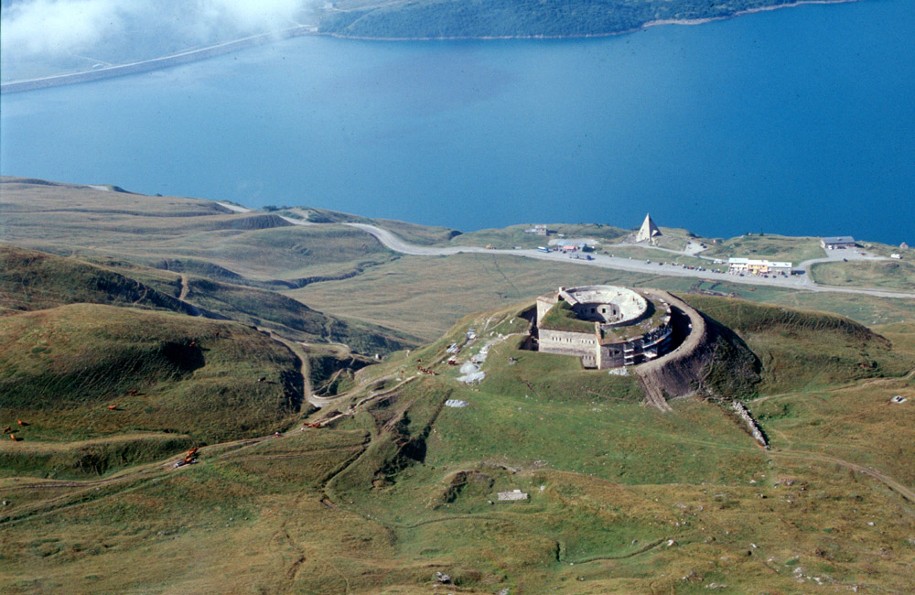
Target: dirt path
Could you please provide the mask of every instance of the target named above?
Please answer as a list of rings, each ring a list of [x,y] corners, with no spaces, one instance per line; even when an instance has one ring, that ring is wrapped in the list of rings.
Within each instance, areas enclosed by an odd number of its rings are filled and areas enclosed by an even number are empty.
[[[808,451],[796,451],[792,450],[784,451],[778,450],[770,452],[770,456],[777,458],[791,458],[838,465],[853,471],[865,474],[889,487],[889,488],[909,501],[915,504],[915,491],[905,486],[889,476],[872,468],[861,465],[830,456]]]
[[[185,302],[189,293],[190,289],[189,281],[187,275],[183,273],[180,273],[180,277],[181,289],[179,294],[178,299]]]
[[[283,337],[268,329],[258,327],[257,330],[268,335],[272,339],[286,346],[299,360],[299,372],[302,376],[303,388],[303,402],[311,402],[313,395],[310,380],[310,370],[308,360],[308,356],[304,348],[301,344]]]

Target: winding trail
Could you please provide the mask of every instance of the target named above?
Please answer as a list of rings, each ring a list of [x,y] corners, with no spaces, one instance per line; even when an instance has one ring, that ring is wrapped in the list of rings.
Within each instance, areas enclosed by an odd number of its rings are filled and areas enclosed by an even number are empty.
[[[345,223],[351,227],[357,228],[372,235],[390,250],[403,254],[415,256],[443,256],[461,254],[494,254],[520,257],[630,272],[665,276],[693,278],[710,281],[811,291],[867,295],[877,297],[899,299],[915,299],[915,293],[871,288],[850,288],[820,285],[814,282],[809,275],[786,278],[776,278],[742,277],[730,274],[685,269],[677,265],[648,263],[641,260],[594,254],[592,260],[579,260],[554,252],[546,253],[533,249],[490,249],[474,246],[450,246],[446,247],[422,246],[411,244],[390,231],[373,225],[361,223]],[[814,259],[814,261],[806,261],[800,266],[807,266],[822,259]],[[695,256],[687,253],[676,253],[686,256]]]
[[[839,465],[855,472],[863,473],[880,482],[910,502],[915,503],[915,492],[889,476],[872,468],[834,457],[813,452],[793,450],[781,451],[770,451],[770,456],[777,458],[785,458],[802,459],[815,462]]]
[[[180,277],[181,288],[179,293],[178,299],[182,301],[186,301],[190,289],[189,282],[187,275],[181,272]]]
[[[282,344],[290,350],[296,357],[299,361],[299,367],[298,372],[302,375],[303,389],[303,402],[311,402],[313,396],[310,379],[310,370],[308,360],[308,356],[303,346],[296,342],[281,336],[269,329],[257,327],[257,330],[267,335],[269,338]]]

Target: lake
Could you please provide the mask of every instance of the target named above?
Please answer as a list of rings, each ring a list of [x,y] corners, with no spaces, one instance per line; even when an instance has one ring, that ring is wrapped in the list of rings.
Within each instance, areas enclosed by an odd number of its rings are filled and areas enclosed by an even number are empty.
[[[727,236],[750,232],[802,235],[849,235],[887,243],[915,242],[915,7],[911,0],[868,0],[844,5],[807,5],[696,26],[665,26],[609,38],[554,41],[369,42],[315,37],[294,38],[183,66],[123,78],[3,96],[0,102],[0,171],[4,174],[80,183],[115,184],[133,191],[233,200],[248,206],[305,205],[468,230],[519,223],[592,222],[636,228],[648,210],[661,226],[685,227],[705,236]]]

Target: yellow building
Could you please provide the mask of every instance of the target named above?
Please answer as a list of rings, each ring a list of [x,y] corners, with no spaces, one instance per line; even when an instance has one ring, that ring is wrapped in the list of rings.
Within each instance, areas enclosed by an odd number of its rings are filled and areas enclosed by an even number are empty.
[[[777,274],[781,273],[787,275],[791,273],[792,267],[792,262],[787,262],[773,261],[743,258],[730,258],[728,262],[730,274],[749,274],[756,275]]]

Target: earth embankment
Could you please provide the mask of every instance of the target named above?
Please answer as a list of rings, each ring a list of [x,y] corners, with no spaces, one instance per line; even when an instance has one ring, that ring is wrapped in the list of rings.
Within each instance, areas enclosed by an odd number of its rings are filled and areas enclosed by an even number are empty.
[[[644,291],[652,299],[666,301],[671,306],[675,340],[680,337],[683,341],[675,350],[651,362],[637,366],[635,370],[642,385],[647,402],[663,411],[671,410],[666,400],[696,393],[719,398],[735,398],[743,390],[759,382],[760,361],[733,332],[709,319],[682,300],[667,292],[656,290]]]

